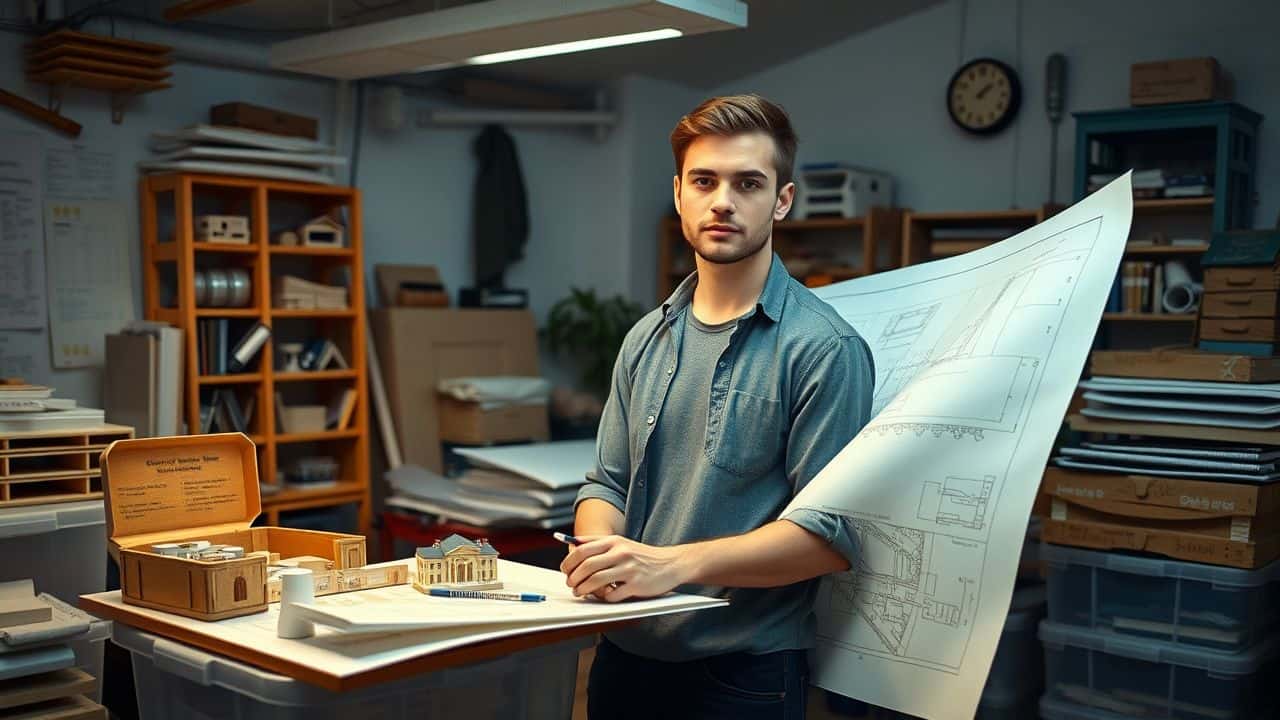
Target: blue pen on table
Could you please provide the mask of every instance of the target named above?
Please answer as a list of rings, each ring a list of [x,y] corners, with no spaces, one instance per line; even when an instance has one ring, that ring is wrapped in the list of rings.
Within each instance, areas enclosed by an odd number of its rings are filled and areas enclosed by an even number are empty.
[[[583,541],[574,536],[559,532],[553,532],[553,536],[556,540],[569,545],[577,545],[582,544]]]
[[[546,596],[541,594],[514,592],[478,591],[470,590],[463,590],[444,588],[429,588],[430,596],[442,597],[505,600],[528,602],[540,602],[546,600]]]

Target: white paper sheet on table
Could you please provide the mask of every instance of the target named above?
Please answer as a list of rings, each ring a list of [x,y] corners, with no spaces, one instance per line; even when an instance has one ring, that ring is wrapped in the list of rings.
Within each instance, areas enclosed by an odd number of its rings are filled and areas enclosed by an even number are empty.
[[[1005,620],[1030,512],[1049,454],[1085,362],[1125,246],[1132,215],[1132,187],[1127,174],[1071,208],[1007,240],[964,255],[820,288],[817,292],[858,330],[873,349],[877,377],[872,420],[790,504],[844,515],[860,540],[860,559],[853,571],[827,577],[818,596],[819,633],[814,682],[835,692],[932,720],[973,718]]]
[[[577,624],[643,615],[656,615],[727,605],[722,599],[676,594],[639,602],[611,603],[574,597],[560,573],[530,566],[500,561],[499,575],[503,582],[502,591],[541,594],[547,598],[541,602],[523,602],[485,599],[431,597],[405,585],[383,589],[378,592],[319,597],[316,602],[297,606],[301,617],[351,633],[383,633],[466,627],[472,629],[516,623],[536,624],[570,622]]]
[[[312,667],[332,676],[348,677],[402,661],[478,642],[536,631],[718,607],[725,601],[688,595],[676,595],[659,599],[611,604],[580,600],[580,612],[569,618],[539,621],[534,614],[541,603],[503,602],[505,612],[515,612],[515,607],[530,614],[510,617],[504,622],[380,634],[348,633],[318,625],[315,637],[298,640],[279,639],[276,634],[280,604],[272,604],[266,612],[214,622],[207,622],[131,605],[128,611],[204,636]],[[362,604],[384,608],[419,603],[438,612],[478,614],[481,601],[427,597],[407,586],[393,586],[316,598],[316,607],[358,607]],[[501,577],[513,588],[522,587],[550,593],[569,592],[559,572],[499,560]],[[91,595],[95,600],[124,608],[119,590]]]
[[[456,452],[475,465],[492,467],[522,475],[554,489],[583,484],[586,473],[595,467],[595,440],[566,441],[503,446],[487,448],[454,448]]]

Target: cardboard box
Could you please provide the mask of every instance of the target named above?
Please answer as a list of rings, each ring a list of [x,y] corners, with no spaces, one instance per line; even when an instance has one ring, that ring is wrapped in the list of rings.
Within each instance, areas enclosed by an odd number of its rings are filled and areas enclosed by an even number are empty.
[[[1041,489],[1051,500],[1050,516],[1045,528],[1045,539],[1056,543],[1106,549],[1118,548],[1153,552],[1181,559],[1249,567],[1264,564],[1280,554],[1280,484],[1211,482],[1173,478],[1083,472],[1047,467]]]
[[[123,602],[209,621],[266,611],[268,602],[268,559],[273,553],[285,558],[307,555],[332,560],[335,569],[359,568],[366,563],[365,537],[359,535],[272,527],[249,527],[261,511],[256,446],[241,432],[115,441],[101,455],[109,553],[118,561]],[[160,555],[151,551],[152,544],[195,541],[242,546],[245,558],[207,561]]]
[[[1259,542],[1242,542],[1168,530],[1157,530],[1082,522],[1047,519],[1044,524],[1042,535],[1043,540],[1050,543],[1106,550],[1123,550],[1154,553],[1177,559],[1249,569],[1262,567],[1280,556],[1280,538],[1273,536]]]
[[[528,310],[452,309],[393,307],[377,309],[370,314],[377,351],[404,460],[442,474],[443,466],[438,413],[437,389],[439,380],[456,377],[509,375],[520,376],[538,376],[536,328],[533,316]]]
[[[1130,105],[1139,106],[1230,99],[1232,93],[1230,79],[1213,57],[1194,58],[1137,63],[1131,65],[1130,88]]]
[[[1193,510],[1212,515],[1268,516],[1280,515],[1280,484],[1235,483],[1137,475],[1110,474],[1078,471],[1051,466],[1046,469],[1041,485],[1043,493],[1053,498],[1078,503],[1101,502],[1134,506],[1137,513],[1141,507],[1149,507]]]
[[[322,432],[326,430],[326,405],[293,405],[283,407],[283,416],[278,420],[282,431],[286,433],[297,433]]]
[[[279,135],[301,137],[315,140],[318,136],[316,119],[242,102],[231,102],[210,107],[210,120],[212,124],[250,129]]]
[[[1185,347],[1135,351],[1093,351],[1090,358],[1090,370],[1092,375],[1105,376],[1217,381],[1224,382],[1263,383],[1280,381],[1280,358],[1255,357],[1207,352]]]
[[[1280,485],[1260,485],[1223,482],[1219,483],[1136,475],[1115,475],[1070,471],[1051,467],[1045,471],[1044,493],[1051,497],[1050,518],[1054,520],[1170,531],[1248,542],[1280,533]]]
[[[479,403],[462,401],[440,394],[438,401],[439,436],[441,441],[462,444],[486,444],[517,441],[548,441],[550,436],[547,405],[516,405],[484,410]]]

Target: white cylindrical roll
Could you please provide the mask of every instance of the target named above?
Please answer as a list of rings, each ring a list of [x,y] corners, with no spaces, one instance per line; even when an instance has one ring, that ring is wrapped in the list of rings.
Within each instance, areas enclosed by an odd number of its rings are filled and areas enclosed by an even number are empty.
[[[1164,267],[1165,288],[1161,301],[1163,307],[1166,312],[1173,314],[1184,314],[1193,312],[1197,309],[1202,291],[1202,285],[1195,283],[1183,262],[1179,261],[1168,261]]]
[[[278,573],[281,583],[280,615],[277,632],[279,638],[299,639],[313,636],[315,631],[313,623],[297,616],[294,603],[308,603],[314,601],[314,581],[312,571],[304,568],[289,568]]]

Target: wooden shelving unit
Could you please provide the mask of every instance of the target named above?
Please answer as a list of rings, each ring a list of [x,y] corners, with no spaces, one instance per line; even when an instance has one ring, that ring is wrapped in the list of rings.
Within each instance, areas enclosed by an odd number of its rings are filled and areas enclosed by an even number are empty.
[[[902,265],[900,240],[902,209],[876,207],[864,216],[849,218],[824,217],[774,222],[773,247],[792,275],[809,286],[817,286],[896,268]],[[685,239],[678,217],[669,216],[662,219],[659,229],[659,248],[657,285],[658,301],[665,300],[680,282],[694,270],[694,256]]]
[[[257,445],[264,520],[269,525],[289,525],[281,512],[355,504],[360,534],[369,535],[371,525],[365,300],[361,236],[361,199],[358,189],[233,176],[176,173],[146,176],[140,180],[146,317],[171,323],[184,330],[184,415],[188,428],[200,428],[201,394],[216,388],[229,388],[254,401],[254,413],[246,432]],[[246,329],[257,320],[272,328],[273,336],[245,371],[237,374],[200,374],[198,320],[226,317]],[[345,429],[288,434],[278,431],[275,399],[277,391],[320,405],[349,388],[357,393],[354,415]],[[345,274],[350,310],[305,310],[272,308],[272,279],[285,272],[325,282],[324,274]],[[253,285],[249,307],[195,307],[194,270],[209,267],[247,268]],[[275,369],[273,346],[278,342],[301,342],[310,337],[327,337],[338,346],[350,368],[284,373]],[[293,227],[311,217],[334,212],[345,215],[346,248],[281,247],[270,244],[275,231]],[[313,455],[334,457],[339,463],[338,483],[324,487],[280,486],[276,474],[296,458]],[[194,216],[207,213],[246,215],[250,217],[250,244],[235,245],[194,241]],[[235,329],[228,336],[232,345],[243,330]]]
[[[910,265],[966,253],[1005,239],[1042,222],[1063,207],[1055,205],[1045,205],[1036,209],[1017,209],[996,211],[956,212],[904,212],[902,223],[902,265]]]
[[[1127,247],[1124,261],[1183,262],[1194,279],[1202,277],[1199,261],[1213,232],[1252,226],[1253,198],[1256,179],[1258,125],[1263,118],[1247,108],[1232,102],[1206,102],[1073,113],[1076,121],[1074,197],[1081,200],[1090,190],[1090,175],[1159,168],[1171,174],[1205,174],[1209,180],[1208,195],[1192,197],[1135,198],[1130,242],[1159,233],[1169,237],[1201,237],[1205,243],[1195,248],[1162,245]],[[1137,313],[1106,312],[1099,337],[1100,347],[1129,349],[1191,343],[1198,327],[1194,317]]]

